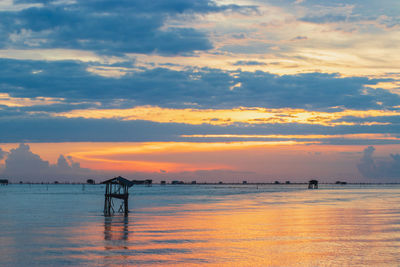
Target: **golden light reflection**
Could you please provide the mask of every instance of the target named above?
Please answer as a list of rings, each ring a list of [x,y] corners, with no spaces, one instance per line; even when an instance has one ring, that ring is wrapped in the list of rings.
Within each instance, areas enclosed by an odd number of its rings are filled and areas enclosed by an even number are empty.
[[[51,105],[61,103],[66,99],[62,98],[43,97],[27,98],[13,97],[6,93],[0,93],[0,106],[2,105],[10,107],[26,107],[40,105]]]
[[[163,108],[155,106],[139,106],[128,109],[89,109],[73,110],[69,112],[57,113],[51,113],[51,115],[56,117],[98,119],[142,120],[152,121],[162,123],[182,123],[194,125],[208,124],[213,125],[231,125],[236,123],[257,124],[262,124],[271,123],[275,124],[290,123],[313,124],[327,126],[350,125],[385,125],[390,123],[370,121],[371,122],[350,122],[345,120],[344,117],[367,118],[371,117],[400,116],[400,111],[390,110],[346,110],[334,112],[325,112],[309,111],[302,109],[292,109],[288,108],[282,109],[269,109],[256,107],[252,108],[218,109],[179,109]]]
[[[82,250],[90,253],[73,254],[75,258],[103,263],[108,266],[135,265],[175,265],[196,266],[200,265],[213,266],[323,266],[327,265],[340,266],[379,266],[392,265],[398,261],[398,242],[399,232],[395,222],[396,216],[386,205],[392,203],[395,192],[385,192],[380,200],[374,196],[383,190],[365,189],[335,189],[315,191],[297,190],[290,192],[260,192],[263,188],[255,189],[253,194],[236,194],[232,197],[217,195],[218,201],[187,203],[184,198],[178,198],[178,204],[165,206],[147,207],[136,206],[134,212],[129,213],[129,221],[116,218],[104,222],[104,228],[100,221],[72,228],[72,243],[81,245],[67,248],[67,252]],[[146,199],[150,200],[152,196],[148,195]],[[376,201],[365,201],[373,198]]]

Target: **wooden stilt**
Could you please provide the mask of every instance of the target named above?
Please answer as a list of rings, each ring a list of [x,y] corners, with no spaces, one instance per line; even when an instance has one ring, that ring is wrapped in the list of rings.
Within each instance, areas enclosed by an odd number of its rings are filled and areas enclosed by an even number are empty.
[[[114,215],[115,211],[113,204],[113,199],[118,199],[123,200],[119,207],[117,211],[118,212],[122,213],[126,216],[128,216],[128,203],[129,195],[128,190],[134,183],[124,178],[119,176],[115,178],[102,182],[102,184],[106,184],[105,194],[104,209],[104,215],[109,216]]]

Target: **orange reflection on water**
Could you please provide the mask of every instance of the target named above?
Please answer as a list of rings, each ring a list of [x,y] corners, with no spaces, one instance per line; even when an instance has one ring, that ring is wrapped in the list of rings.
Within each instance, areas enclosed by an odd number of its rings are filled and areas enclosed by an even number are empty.
[[[234,197],[217,203],[186,204],[160,208],[137,209],[129,214],[129,219],[115,217],[104,221],[103,228],[100,224],[89,226],[78,233],[85,243],[97,245],[90,248],[93,253],[81,255],[88,260],[94,260],[109,265],[170,265],[251,266],[319,266],[323,265],[346,266],[383,266],[398,262],[400,258],[398,249],[400,240],[399,227],[394,220],[395,215],[382,208],[383,201],[370,202],[360,199],[356,201],[346,201],[345,194],[338,198],[334,194],[324,202],[318,202],[320,192],[302,191],[298,192],[285,192],[285,198],[272,194],[251,195]]]
[[[128,241],[129,233],[128,227],[129,221],[129,217],[125,216],[108,216],[104,218],[104,240],[109,241]],[[116,247],[114,246],[106,245],[105,248],[106,250],[113,249],[128,249],[124,242],[122,245]],[[108,244],[107,241],[106,244]]]

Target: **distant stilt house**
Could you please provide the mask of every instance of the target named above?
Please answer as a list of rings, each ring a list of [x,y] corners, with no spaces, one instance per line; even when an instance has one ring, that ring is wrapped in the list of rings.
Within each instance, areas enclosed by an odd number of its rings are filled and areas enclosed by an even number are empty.
[[[9,181],[6,179],[0,179],[0,185],[1,185],[3,186],[8,185]]]
[[[126,216],[128,215],[128,198],[129,196],[128,189],[135,184],[134,183],[120,176],[104,181],[100,184],[106,184],[105,196],[104,209],[104,216],[110,216],[117,212],[122,213]],[[114,206],[114,199],[123,200],[117,210]]]
[[[308,189],[318,189],[318,181],[316,180],[310,180],[309,182]]]
[[[87,179],[86,183],[89,184],[94,185],[95,183],[96,182],[92,179]]]

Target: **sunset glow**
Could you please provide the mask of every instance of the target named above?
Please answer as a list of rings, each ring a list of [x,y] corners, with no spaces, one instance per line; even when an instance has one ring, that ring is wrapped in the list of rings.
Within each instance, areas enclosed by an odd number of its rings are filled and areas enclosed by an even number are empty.
[[[400,65],[400,0],[100,0],[0,0],[0,230],[0,266],[15,266],[234,266],[397,266],[400,262]]]
[[[37,180],[53,177],[71,177],[72,181],[90,177],[114,175],[120,171],[130,177],[151,177],[158,181],[167,173],[189,178],[202,173],[204,180],[239,178],[259,181],[283,176],[301,180],[314,175],[330,181],[335,177],[357,181],[377,179],[393,182],[399,177],[400,111],[400,47],[399,6],[397,0],[366,1],[252,0],[157,1],[148,6],[139,0],[125,1],[18,1],[6,0],[0,4],[0,58],[0,151],[0,176],[29,178],[30,173],[17,166],[24,165],[37,171]]]
[[[364,111],[356,110],[347,110],[335,112],[326,112],[308,111],[300,109],[276,109],[254,108],[241,108],[225,110],[213,110],[207,109],[203,110],[197,109],[172,109],[149,106],[142,106],[129,109],[106,109],[74,110],[67,113],[53,113],[52,115],[58,117],[74,118],[97,119],[143,120],[152,121],[162,123],[179,123],[199,125],[199,124],[222,125],[229,125],[237,123],[255,124],[276,123],[291,123],[318,124],[326,126],[347,125],[383,125],[389,123],[370,121],[372,122],[359,123],[339,121],[345,117],[366,118],[396,116],[400,116],[400,111],[374,110],[368,110]]]

